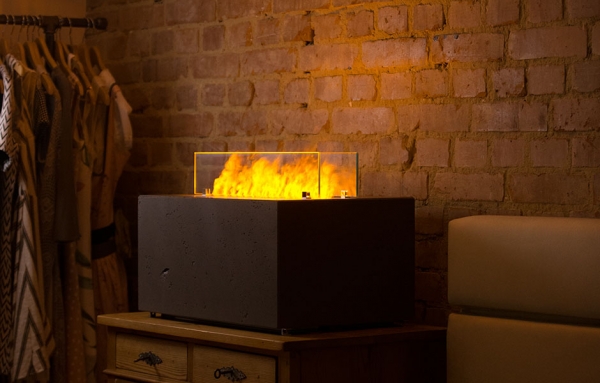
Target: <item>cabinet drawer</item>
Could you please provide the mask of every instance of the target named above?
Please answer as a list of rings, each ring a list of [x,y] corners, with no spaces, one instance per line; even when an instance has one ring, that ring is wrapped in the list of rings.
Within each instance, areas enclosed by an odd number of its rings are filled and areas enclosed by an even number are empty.
[[[242,383],[276,383],[276,358],[210,347],[200,346],[194,346],[193,357],[193,383],[216,383],[215,374],[215,370],[223,368],[232,367],[243,372],[246,376]],[[219,379],[223,382],[229,382],[226,375],[222,375]]]
[[[148,374],[155,377],[172,379],[185,381],[188,375],[187,356],[187,345],[186,343],[148,337],[138,335],[119,333],[116,337],[116,368],[134,372]],[[133,362],[139,357],[140,353],[148,352],[150,351],[161,359],[162,363],[152,366],[149,365],[144,361]]]

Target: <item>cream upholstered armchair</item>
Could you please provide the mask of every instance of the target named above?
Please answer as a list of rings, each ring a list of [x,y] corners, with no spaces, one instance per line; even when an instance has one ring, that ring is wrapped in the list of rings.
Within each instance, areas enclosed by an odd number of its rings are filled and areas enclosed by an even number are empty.
[[[460,308],[459,313],[450,314],[447,336],[447,371],[448,383],[503,383],[600,382],[600,219],[540,217],[474,216],[454,220],[449,223],[449,237],[448,294],[450,304]]]

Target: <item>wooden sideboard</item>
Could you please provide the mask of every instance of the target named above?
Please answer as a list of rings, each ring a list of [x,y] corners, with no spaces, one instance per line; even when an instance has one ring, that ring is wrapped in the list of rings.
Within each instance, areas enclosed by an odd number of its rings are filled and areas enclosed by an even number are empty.
[[[332,332],[319,332],[295,335],[279,335],[243,330],[211,326],[151,317],[149,313],[137,312],[98,316],[98,323],[108,326],[108,367],[105,372],[111,382],[228,382],[233,380],[232,367],[246,376],[241,383],[353,383],[445,382],[446,328],[408,324],[403,326]],[[150,365],[143,360],[136,361],[141,356],[149,356],[149,352],[161,359],[161,364]]]

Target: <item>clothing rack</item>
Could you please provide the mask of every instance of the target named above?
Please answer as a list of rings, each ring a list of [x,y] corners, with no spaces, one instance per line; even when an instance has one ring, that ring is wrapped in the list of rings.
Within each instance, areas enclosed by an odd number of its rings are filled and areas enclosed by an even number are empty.
[[[107,18],[69,18],[57,16],[52,16],[10,15],[0,14],[0,24],[22,26],[20,27],[35,26],[41,28],[44,30],[46,44],[51,53],[54,51],[54,35],[56,31],[62,27],[77,28],[91,28],[99,30],[106,30],[108,25]]]

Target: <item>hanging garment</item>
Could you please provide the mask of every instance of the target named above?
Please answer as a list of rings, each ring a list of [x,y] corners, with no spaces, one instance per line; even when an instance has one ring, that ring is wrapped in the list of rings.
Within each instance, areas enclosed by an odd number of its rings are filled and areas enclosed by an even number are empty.
[[[15,246],[13,250],[15,259],[14,266],[13,310],[14,316],[14,353],[11,376],[14,381],[36,375],[38,379],[46,378],[49,367],[49,352],[46,342],[51,333],[45,310],[45,301],[39,226],[39,219],[35,162],[35,139],[32,129],[33,119],[29,108],[34,105],[36,89],[39,83],[38,73],[25,68],[12,55],[7,55],[5,60],[12,69],[14,74],[13,85],[15,97],[15,111],[13,115],[13,136],[19,147],[19,165],[14,227],[16,232]]]
[[[124,131],[118,134],[117,129],[123,129],[130,125],[128,121],[124,121],[120,109],[121,105],[118,100],[120,90],[107,69],[105,73],[99,80],[109,91],[111,99],[105,126],[95,126],[93,134],[94,149],[95,155],[93,168],[91,225],[92,229],[92,266],[94,286],[94,297],[96,313],[101,314],[129,311],[126,273],[123,261],[116,253],[113,200],[118,180],[129,157],[128,143],[124,138],[132,135]],[[107,379],[101,372],[106,366],[106,348],[107,330],[105,326],[97,326],[97,343],[98,347],[97,372],[98,382],[103,382]]]
[[[12,70],[0,63],[0,73],[3,82],[4,90],[0,115],[0,164],[2,171],[2,206],[1,215],[2,223],[1,230],[0,269],[0,374],[11,375],[12,355],[14,344],[13,340],[12,283],[13,272],[12,245],[14,236],[13,217],[14,193],[17,175],[18,148],[12,136],[12,116],[14,105],[14,100],[12,78]]]
[[[80,106],[81,117],[76,118],[79,122],[74,130],[74,141],[76,150],[75,159],[75,166],[76,188],[78,207],[78,221],[81,235],[76,245],[76,255],[79,283],[81,308],[82,312],[86,378],[88,383],[96,383],[95,367],[96,363],[96,327],[92,270],[91,245],[91,198],[92,176],[93,145],[90,144],[90,128],[93,124],[96,97],[93,89],[89,88]]]

